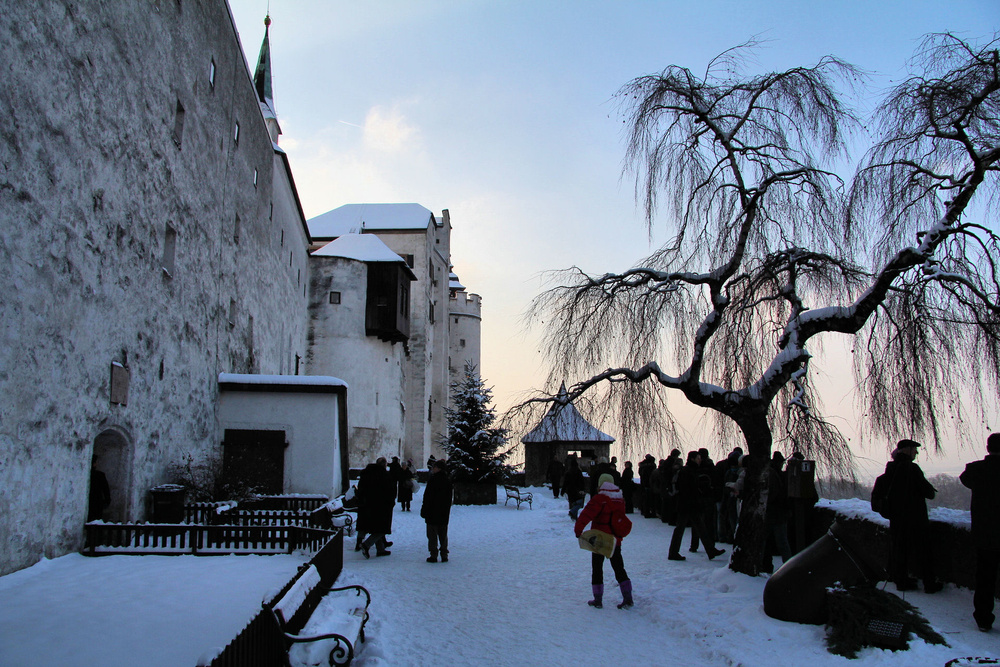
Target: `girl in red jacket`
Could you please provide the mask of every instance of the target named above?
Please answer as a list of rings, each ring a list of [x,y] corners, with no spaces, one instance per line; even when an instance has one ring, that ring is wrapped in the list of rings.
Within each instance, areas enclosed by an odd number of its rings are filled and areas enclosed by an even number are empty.
[[[623,497],[619,488],[614,485],[612,475],[603,473],[598,480],[599,492],[593,496],[583,510],[575,524],[575,533],[578,539],[590,522],[593,528],[615,536],[612,526],[617,520],[616,513],[627,519]],[[617,607],[622,610],[633,606],[632,587],[623,563],[621,552],[622,537],[616,535],[616,545],[610,561],[622,594],[623,600]],[[592,585],[594,598],[587,603],[596,608],[602,608],[603,588],[603,564],[606,557],[597,553],[592,553]]]

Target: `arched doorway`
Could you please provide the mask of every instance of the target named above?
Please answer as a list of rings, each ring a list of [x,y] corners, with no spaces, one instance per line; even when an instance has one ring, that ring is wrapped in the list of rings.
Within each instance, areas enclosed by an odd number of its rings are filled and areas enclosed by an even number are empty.
[[[96,506],[90,511],[99,513],[104,521],[125,522],[128,516],[130,489],[130,455],[131,451],[130,442],[126,434],[115,428],[110,428],[101,432],[94,440],[92,460],[92,470],[103,474],[106,479],[109,497],[103,511],[100,510],[103,489],[99,474],[92,474],[89,495],[90,502]]]

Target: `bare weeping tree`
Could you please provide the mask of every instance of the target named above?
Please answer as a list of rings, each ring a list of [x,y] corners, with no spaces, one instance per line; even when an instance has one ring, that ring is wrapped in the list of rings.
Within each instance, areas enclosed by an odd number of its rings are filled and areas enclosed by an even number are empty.
[[[775,439],[843,473],[853,464],[846,439],[826,420],[809,361],[823,338],[837,334],[854,338],[854,371],[870,432],[891,439],[925,434],[940,448],[945,419],[983,411],[985,390],[996,397],[1000,365],[998,239],[986,217],[996,202],[1000,136],[1000,64],[996,40],[980,48],[947,34],[928,37],[911,62],[912,76],[889,92],[866,126],[878,132],[874,144],[849,184],[840,179],[852,140],[865,127],[840,92],[857,93],[862,77],[854,67],[829,56],[814,66],[755,76],[743,75],[747,45],[720,55],[701,76],[678,65],[634,80],[618,91],[627,128],[626,171],[634,176],[649,228],[662,212],[671,226],[670,241],[635,267],[624,272],[590,276],[576,268],[557,274],[555,285],[536,298],[527,318],[545,321],[544,350],[551,364],[550,388],[563,378],[583,378],[569,389],[567,400],[584,397],[613,411],[625,440],[635,443],[676,438],[674,394],[713,412],[721,440],[741,437],[751,458],[749,485],[731,568],[756,575],[763,550],[764,485],[760,478]],[[521,404],[526,407],[557,399],[542,394]]]

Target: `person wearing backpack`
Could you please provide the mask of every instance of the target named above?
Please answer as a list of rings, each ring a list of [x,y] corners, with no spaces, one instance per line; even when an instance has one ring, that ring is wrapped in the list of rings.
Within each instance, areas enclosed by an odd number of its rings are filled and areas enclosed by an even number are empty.
[[[934,574],[932,552],[928,534],[929,522],[926,500],[935,498],[936,490],[926,479],[919,465],[914,462],[920,444],[910,439],[904,439],[899,441],[890,461],[886,465],[885,474],[891,480],[887,493],[887,501],[890,517],[891,558],[889,572],[899,591],[915,590],[918,582],[908,574],[911,559],[916,559],[926,593],[936,593],[943,587]]]
[[[620,610],[633,607],[632,586],[623,562],[621,551],[622,539],[631,531],[631,523],[625,512],[625,506],[621,490],[614,484],[612,475],[605,473],[598,478],[598,492],[592,496],[575,523],[575,534],[578,539],[588,525],[592,523],[592,528],[609,534],[615,537],[616,541],[614,552],[610,558],[611,565],[622,594],[622,602],[617,606]],[[599,609],[603,607],[602,602],[604,589],[603,578],[603,564],[606,557],[597,553],[592,553],[592,587],[594,598],[587,604]]]

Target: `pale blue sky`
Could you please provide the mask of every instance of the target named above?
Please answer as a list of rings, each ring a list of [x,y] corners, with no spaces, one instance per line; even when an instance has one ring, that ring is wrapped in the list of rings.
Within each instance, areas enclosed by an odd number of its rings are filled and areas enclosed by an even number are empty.
[[[700,72],[714,55],[756,36],[768,41],[757,53],[757,72],[813,63],[830,53],[876,74],[875,89],[903,76],[905,63],[926,32],[952,31],[975,41],[1000,30],[1000,4],[996,0],[795,2],[785,1],[597,1],[373,0],[229,0],[249,59],[254,64],[263,35],[263,19],[270,3],[274,101],[284,133],[280,142],[288,153],[306,215],[312,217],[345,203],[417,202],[438,213],[448,207],[453,221],[453,262],[464,285],[483,296],[483,374],[502,408],[542,381],[534,336],[524,334],[519,317],[540,288],[539,272],[576,265],[593,272],[625,269],[651,249],[630,182],[622,179],[623,137],[612,96],[632,78],[678,64]],[[843,390],[827,395],[827,405],[849,413],[852,398]],[[885,443],[872,443],[865,454],[882,461]],[[696,426],[692,423],[692,445],[701,446]]]

